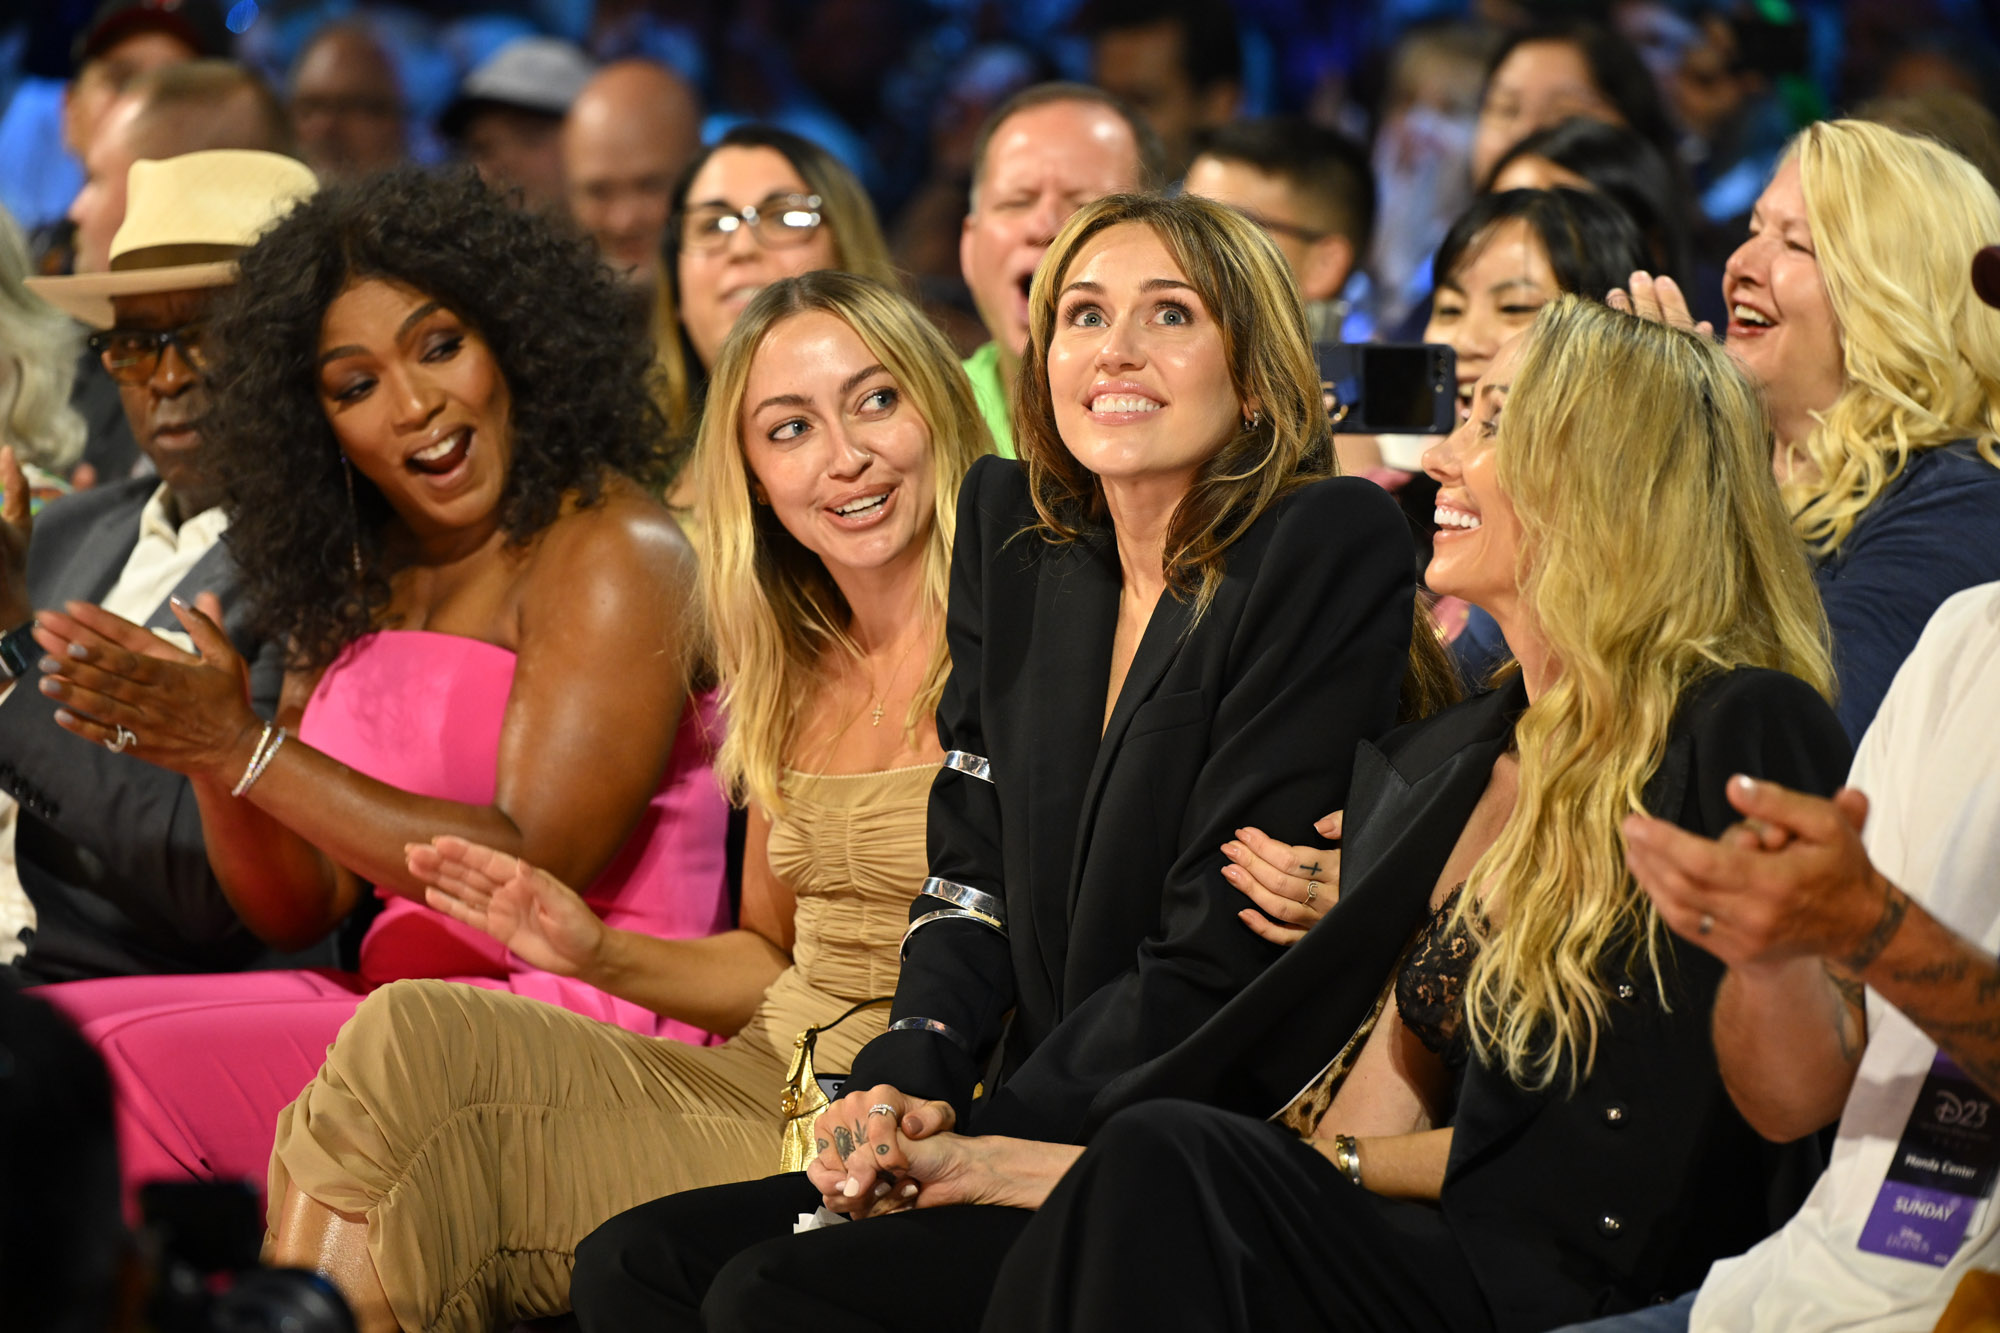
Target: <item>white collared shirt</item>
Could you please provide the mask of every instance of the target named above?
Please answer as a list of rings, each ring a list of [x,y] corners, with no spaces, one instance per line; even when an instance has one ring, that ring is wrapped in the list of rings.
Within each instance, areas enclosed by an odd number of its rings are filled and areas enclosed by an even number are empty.
[[[139,538],[115,585],[100,603],[105,610],[140,624],[150,618],[222,536],[228,522],[224,511],[218,504],[176,526],[171,522],[168,489],[162,484],[148,500],[139,517]],[[36,913],[20,882],[15,847],[18,807],[12,798],[0,792],[0,964],[16,962],[27,949],[20,934],[36,925]],[[193,645],[182,631],[155,631],[190,652]]]

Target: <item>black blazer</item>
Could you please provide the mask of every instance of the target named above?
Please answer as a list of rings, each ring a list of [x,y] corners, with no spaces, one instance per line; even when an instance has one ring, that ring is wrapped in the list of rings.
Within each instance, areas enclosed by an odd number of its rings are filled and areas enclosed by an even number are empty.
[[[30,671],[0,704],[0,788],[20,803],[16,848],[22,884],[37,908],[38,922],[31,948],[13,971],[22,980],[47,981],[120,974],[228,970],[270,958],[261,943],[239,922],[209,867],[192,785],[179,775],[80,739],[53,722],[55,703],[39,691],[39,671]],[[160,482],[150,477],[100,487],[55,501],[37,518],[28,555],[28,592],[36,607],[59,607],[66,600],[100,601],[114,587],[138,540],[140,513]],[[224,544],[215,545],[174,590],[184,601],[211,590],[223,601],[225,628],[252,665],[252,704],[265,718],[274,715],[284,675],[279,645],[249,639],[235,567]],[[181,628],[164,601],[145,621],[146,627]]]
[[[1819,1169],[1818,1144],[1768,1145],[1739,1116],[1722,1085],[1710,1033],[1710,1015],[1723,968],[1711,955],[1676,939],[1665,963],[1671,1008],[1663,1008],[1644,967],[1611,975],[1610,1016],[1591,1075],[1574,1092],[1529,1093],[1475,1058],[1467,1067],[1454,1117],[1454,1137],[1440,1204],[1503,1333],[1529,1333],[1632,1308],[1693,1289],[1714,1259],[1740,1253],[1792,1215]],[[1191,1098],[1261,1117],[1274,1115],[1308,1084],[1357,1029],[1406,943],[1428,916],[1429,895],[1527,700],[1518,679],[1359,749],[1344,829],[1341,900],[1288,955],[1177,1049],[1105,1087],[1090,1112],[1090,1130],[1118,1109],[1155,1096]],[[1712,838],[1738,818],[1724,797],[1726,779],[1739,771],[1823,795],[1842,782],[1851,756],[1845,734],[1829,706],[1803,682],[1773,670],[1739,669],[1706,681],[1682,701],[1662,763],[1644,794],[1647,809]]]
[[[930,1030],[888,1031],[860,1053],[849,1086],[894,1085],[908,1093],[949,1100],[977,1130],[1073,1141],[1090,1102],[1104,1082],[1174,1046],[1279,955],[1235,918],[1247,901],[1222,878],[1220,845],[1249,823],[1294,843],[1309,839],[1313,820],[1344,805],[1351,747],[1392,725],[1406,664],[1414,593],[1406,528],[1387,494],[1356,478],[1318,481],[1276,504],[1230,548],[1224,583],[1197,624],[1187,603],[1163,595],[1144,635],[1107,726],[1103,714],[1122,581],[1111,536],[1056,546],[1027,531],[1036,518],[1019,465],[993,458],[975,465],[961,492],[947,630],[953,668],[937,717],[943,747],[989,759],[991,782],[947,766],[935,782],[929,813],[930,873],[1004,902],[1006,935],[965,919],[929,923],[910,936],[892,1018],[931,1018],[963,1036],[965,1047]],[[1012,1011],[994,1086],[968,1119],[971,1092]],[[947,904],[923,895],[912,906],[913,921]]]

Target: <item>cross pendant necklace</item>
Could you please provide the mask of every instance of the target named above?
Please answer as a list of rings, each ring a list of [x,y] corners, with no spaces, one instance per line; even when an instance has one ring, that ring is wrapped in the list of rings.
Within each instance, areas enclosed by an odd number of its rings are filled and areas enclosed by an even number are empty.
[[[871,712],[871,726],[879,727],[885,713],[888,694],[894,688],[897,678],[909,659],[920,639],[911,642],[890,672],[888,686],[875,696]],[[868,682],[873,693],[873,679]]]

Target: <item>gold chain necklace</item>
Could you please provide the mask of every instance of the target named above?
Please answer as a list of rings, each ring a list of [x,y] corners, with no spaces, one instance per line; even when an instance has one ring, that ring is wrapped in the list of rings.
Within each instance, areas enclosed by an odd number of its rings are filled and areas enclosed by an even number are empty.
[[[889,686],[876,692],[872,678],[868,680],[873,706],[871,712],[871,726],[879,727],[885,712],[889,687],[893,687],[897,678],[920,640],[922,636],[912,641],[898,660],[889,675]]]

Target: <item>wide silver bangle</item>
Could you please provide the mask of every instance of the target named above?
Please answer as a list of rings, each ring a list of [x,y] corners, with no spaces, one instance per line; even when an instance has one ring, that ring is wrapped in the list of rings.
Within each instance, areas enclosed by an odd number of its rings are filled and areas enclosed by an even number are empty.
[[[1334,1135],[1332,1159],[1337,1169],[1357,1188],[1364,1188],[1357,1140],[1353,1135]]]
[[[943,762],[943,768],[955,770],[992,785],[993,779],[990,761],[986,757],[960,750],[953,750],[946,753]]]
[[[991,918],[1004,929],[1006,918],[1005,903],[998,897],[967,885],[932,876],[925,879],[920,889],[920,895],[936,898],[957,907]]]
[[[915,920],[907,927],[899,946],[899,961],[906,958],[910,940],[923,927],[947,920],[965,920],[979,924],[995,931],[1004,938],[1008,935],[1004,923],[984,913],[956,907],[926,913]]]
[[[949,1040],[969,1054],[973,1052],[971,1044],[954,1028],[938,1020],[920,1017],[909,1017],[891,1022],[885,1031],[902,1031],[911,1030],[932,1032]]]

